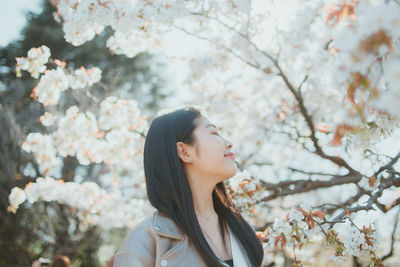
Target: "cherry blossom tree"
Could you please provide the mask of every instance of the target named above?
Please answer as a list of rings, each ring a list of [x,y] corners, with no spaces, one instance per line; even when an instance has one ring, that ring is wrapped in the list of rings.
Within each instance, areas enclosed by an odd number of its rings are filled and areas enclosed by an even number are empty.
[[[82,45],[109,27],[114,31],[107,43],[110,52],[133,57],[143,51],[163,54],[182,81],[179,88],[180,96],[173,99],[158,114],[186,105],[197,105],[233,144],[240,172],[227,182],[236,203],[257,228],[259,237],[265,244],[265,262],[278,261],[281,251],[293,259],[293,265],[316,264],[317,242],[331,248],[331,260],[341,263],[352,257],[356,263],[363,259],[376,266],[384,266],[384,261],[393,256],[399,210],[399,156],[400,82],[400,3],[396,1],[370,0],[301,1],[295,0],[276,1],[236,0],[171,1],[97,0],[52,0],[57,9],[54,18],[63,25],[66,41],[76,46]],[[40,167],[41,177],[24,188],[14,188],[10,195],[10,211],[15,212],[24,201],[56,201],[73,207],[81,220],[107,229],[132,226],[152,211],[145,199],[144,178],[141,164],[143,144],[150,117],[138,108],[139,99],[126,99],[111,95],[100,99],[89,91],[91,85],[101,82],[101,69],[68,69],[68,63],[51,57],[51,51],[44,46],[30,49],[27,55],[17,58],[16,73],[27,72],[39,81],[32,93],[34,100],[43,104],[47,110],[41,118],[41,124],[55,128],[50,134],[30,133],[21,147],[27,152],[33,153]],[[99,177],[98,181],[68,182],[55,178],[61,158],[76,157],[80,165],[107,164],[110,171]],[[70,106],[65,114],[54,113],[66,90],[81,90],[93,103],[93,109],[81,110],[79,106]]]

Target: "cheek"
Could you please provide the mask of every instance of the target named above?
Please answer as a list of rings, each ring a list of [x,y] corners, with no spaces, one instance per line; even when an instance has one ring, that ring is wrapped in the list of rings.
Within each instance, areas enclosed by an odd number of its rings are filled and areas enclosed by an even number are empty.
[[[203,144],[201,148],[199,161],[197,163],[197,168],[203,172],[208,174],[216,179],[220,182],[233,177],[237,173],[237,169],[236,164],[232,159],[224,157],[225,147],[222,141],[216,140],[215,139]]]
[[[217,136],[207,136],[207,135],[197,141],[199,141],[199,157],[198,159],[200,164],[206,167],[210,167],[213,165],[220,163],[224,159],[223,154],[224,156],[224,147],[222,143]]]
[[[205,138],[202,143],[200,149],[201,156],[200,160],[202,168],[207,169],[212,172],[221,172],[225,173],[227,170],[232,171],[232,170],[236,172],[236,166],[233,160],[229,158],[224,157],[225,149],[225,144],[222,139],[216,136],[212,136],[209,138]]]
[[[205,139],[204,146],[204,150],[207,152],[203,155],[206,159],[211,160],[223,160],[224,158],[224,151],[225,149],[223,141],[218,137],[214,135],[215,136],[209,136],[209,137]]]

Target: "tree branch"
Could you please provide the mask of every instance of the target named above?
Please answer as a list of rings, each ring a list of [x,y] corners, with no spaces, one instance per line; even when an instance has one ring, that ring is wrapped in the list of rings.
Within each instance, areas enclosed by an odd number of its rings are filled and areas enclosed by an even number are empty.
[[[395,232],[396,232],[399,219],[400,211],[400,207],[396,215],[395,223],[392,231],[391,238],[391,247],[389,253],[388,253],[382,257],[381,258],[382,262],[383,261],[393,256],[394,245],[395,241]]]
[[[260,181],[262,187],[266,187],[265,190],[272,191],[273,193],[255,202],[255,204],[260,202],[267,201],[281,197],[289,195],[307,192],[318,189],[331,187],[337,185],[341,185],[351,183],[357,183],[363,176],[356,174],[348,174],[346,175],[339,175],[333,176],[330,180],[326,181],[322,181],[318,180],[317,181],[309,180],[289,180],[280,182],[276,184]],[[291,186],[295,187],[292,189],[288,188]]]
[[[383,190],[390,187],[394,185],[398,187],[399,185],[400,187],[400,179],[393,176],[385,180],[383,178],[382,181],[378,188],[378,191],[373,194],[368,200],[366,205],[357,205],[356,207],[352,207],[346,208],[338,215],[332,220],[334,221],[339,220],[349,213],[356,212],[362,210],[367,210],[374,209],[372,206],[376,201],[382,194]],[[332,228],[334,224],[331,224],[330,228]]]

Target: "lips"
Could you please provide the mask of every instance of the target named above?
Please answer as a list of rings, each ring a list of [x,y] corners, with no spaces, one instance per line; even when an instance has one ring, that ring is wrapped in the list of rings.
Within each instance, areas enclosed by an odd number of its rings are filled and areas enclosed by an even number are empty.
[[[228,153],[223,156],[228,157],[234,159],[234,154],[231,152]]]

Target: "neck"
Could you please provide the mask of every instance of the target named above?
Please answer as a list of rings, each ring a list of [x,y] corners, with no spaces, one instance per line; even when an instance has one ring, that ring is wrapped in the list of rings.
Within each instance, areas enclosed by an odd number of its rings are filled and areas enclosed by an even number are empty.
[[[213,182],[207,182],[212,180],[210,179],[204,179],[204,177],[194,177],[194,175],[189,175],[188,180],[190,185],[193,201],[194,208],[196,213],[197,214],[204,217],[209,216],[216,213],[214,207],[212,197],[212,193],[214,189],[216,184]]]

